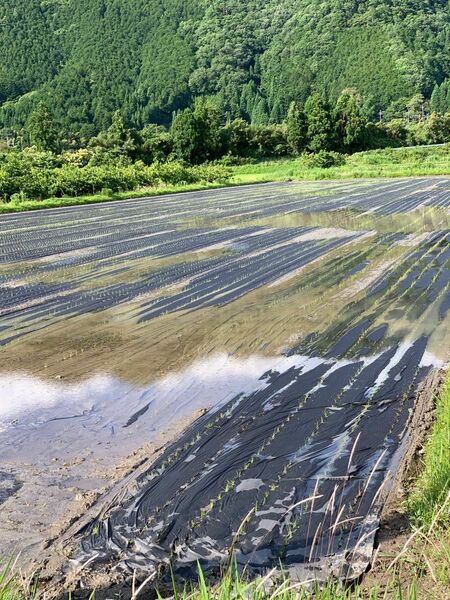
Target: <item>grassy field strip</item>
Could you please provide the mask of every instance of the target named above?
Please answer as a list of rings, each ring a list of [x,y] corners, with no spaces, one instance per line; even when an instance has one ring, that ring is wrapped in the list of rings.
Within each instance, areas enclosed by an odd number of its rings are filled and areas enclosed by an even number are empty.
[[[428,527],[437,525],[447,529],[450,524],[450,516],[448,511],[442,509],[445,504],[450,488],[450,380],[448,380],[438,396],[437,402],[434,428],[424,450],[422,472],[415,485],[415,490],[409,501],[409,509],[418,526]],[[449,567],[450,565],[450,553],[449,555]]]

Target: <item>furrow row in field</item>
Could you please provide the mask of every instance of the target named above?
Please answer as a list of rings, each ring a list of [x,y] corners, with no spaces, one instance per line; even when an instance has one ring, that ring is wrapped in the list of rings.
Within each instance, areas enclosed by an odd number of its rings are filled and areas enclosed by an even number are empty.
[[[340,316],[336,325],[312,338],[313,342],[295,349],[299,364],[282,373],[267,373],[263,389],[248,396],[236,398],[218,414],[212,414],[196,424],[138,480],[138,489],[107,515],[94,521],[85,535],[79,561],[96,555],[100,561],[115,556],[123,569],[143,573],[171,561],[180,577],[192,576],[198,559],[208,568],[218,568],[234,545],[238,561],[257,573],[277,564],[281,557],[286,568],[304,576],[309,572],[326,577],[330,570],[343,576],[357,576],[369,561],[382,501],[380,490],[386,482],[393,458],[401,444],[414,405],[416,388],[432,367],[427,356],[427,334],[408,340],[389,331],[395,311],[404,310],[419,321],[433,302],[440,306],[448,295],[450,257],[447,234],[433,234],[422,247],[411,252],[390,275],[387,288],[376,283],[370,293]],[[438,319],[429,329],[430,334],[438,325]]]

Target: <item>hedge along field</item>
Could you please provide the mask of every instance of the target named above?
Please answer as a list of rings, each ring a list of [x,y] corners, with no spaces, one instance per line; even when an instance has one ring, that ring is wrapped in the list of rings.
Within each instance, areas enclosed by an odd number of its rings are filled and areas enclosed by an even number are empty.
[[[225,166],[215,165],[185,166],[178,162],[164,163],[155,163],[149,167],[142,163],[126,164],[103,164],[98,166],[65,164],[61,158],[49,153],[30,151],[19,153],[14,152],[0,156],[0,196],[5,202],[19,205],[29,200],[43,200],[48,198],[77,197],[95,194],[104,191],[111,194],[133,190],[147,186],[189,185],[203,183],[226,182],[231,174]]]
[[[375,150],[346,156],[331,152],[320,152],[315,155],[306,155],[296,158],[257,161],[226,157],[217,163],[189,167],[178,162],[156,163],[148,167],[141,163],[117,165],[108,164],[92,166],[84,165],[82,150],[77,162],[78,153],[68,153],[62,157],[33,150],[1,155],[0,162],[0,214],[62,206],[78,205],[159,194],[212,188],[221,186],[262,183],[276,181],[313,180],[441,175],[450,174],[450,146],[434,147]]]

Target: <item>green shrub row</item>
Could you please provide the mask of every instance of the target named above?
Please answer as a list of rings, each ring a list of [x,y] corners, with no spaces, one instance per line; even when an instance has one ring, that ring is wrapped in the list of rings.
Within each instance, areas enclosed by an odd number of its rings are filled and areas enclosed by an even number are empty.
[[[190,184],[204,182],[226,182],[231,176],[230,170],[222,165],[186,166],[179,162],[157,163],[147,166],[140,162],[133,164],[104,164],[96,166],[82,166],[55,163],[52,157],[41,153],[12,153],[3,156],[0,162],[0,197],[3,201],[33,199],[41,200],[51,197],[78,196],[98,193],[106,188],[112,192],[130,191],[146,186]]]

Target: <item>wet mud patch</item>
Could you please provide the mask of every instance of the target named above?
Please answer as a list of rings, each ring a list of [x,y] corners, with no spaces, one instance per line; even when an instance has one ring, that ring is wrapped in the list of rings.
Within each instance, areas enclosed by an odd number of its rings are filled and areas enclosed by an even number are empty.
[[[22,484],[12,473],[4,471],[0,471],[0,505],[2,504],[20,490]]]

